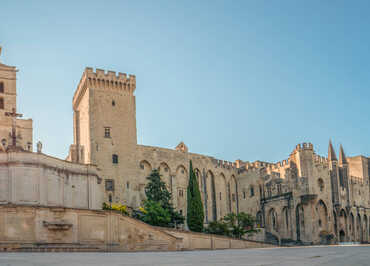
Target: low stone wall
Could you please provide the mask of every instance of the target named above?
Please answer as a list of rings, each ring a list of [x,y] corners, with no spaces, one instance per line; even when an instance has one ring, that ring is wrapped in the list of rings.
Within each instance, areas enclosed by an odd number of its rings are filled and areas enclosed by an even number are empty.
[[[124,216],[117,212],[113,211],[94,210],[20,205],[0,205],[0,251],[118,251],[152,251],[159,250],[164,251],[187,250],[245,248],[271,247],[272,245],[249,241],[240,240],[219,236],[154,227],[132,218]]]
[[[58,250],[67,251],[141,251],[164,250],[178,250],[180,240],[174,236],[131,218],[122,215],[113,211],[106,211],[60,208],[40,207],[4,205],[0,207],[0,250],[5,251],[54,251]]]
[[[242,240],[225,237],[223,236],[207,234],[191,232],[172,229],[163,229],[168,233],[182,240],[179,247],[181,250],[185,250],[216,249],[235,249],[256,248],[275,247],[275,245],[268,244],[266,243],[248,240]]]

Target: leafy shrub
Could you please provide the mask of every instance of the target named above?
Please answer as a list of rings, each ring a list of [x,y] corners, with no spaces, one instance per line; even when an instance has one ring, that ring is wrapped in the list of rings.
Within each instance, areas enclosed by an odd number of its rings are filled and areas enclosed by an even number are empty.
[[[254,228],[256,220],[252,215],[242,212],[238,213],[240,214],[231,213],[222,218],[220,221],[215,221],[210,223],[208,227],[206,228],[205,232],[215,234],[228,236],[241,239],[246,233],[250,235],[258,231]]]
[[[122,204],[116,203],[111,204],[111,205],[104,202],[103,205],[103,210],[113,210],[121,212],[124,215],[129,215],[127,208],[127,206]]]

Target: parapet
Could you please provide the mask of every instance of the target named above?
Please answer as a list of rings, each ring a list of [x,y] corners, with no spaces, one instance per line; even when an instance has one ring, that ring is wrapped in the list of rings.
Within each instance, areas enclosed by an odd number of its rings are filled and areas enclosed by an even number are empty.
[[[132,96],[136,88],[136,79],[135,75],[128,75],[124,73],[118,73],[118,74],[114,71],[107,71],[100,69],[98,69],[94,72],[93,68],[89,67],[86,67],[76,91],[73,98],[73,105],[75,105],[83,94],[87,88],[97,88],[101,89],[122,91]]]
[[[296,145],[296,146],[295,150],[313,150],[313,144],[311,143],[303,143]]]
[[[237,167],[236,168],[236,163],[231,162],[222,160],[216,160],[215,162],[217,167],[229,169],[236,169]]]
[[[326,164],[328,163],[328,159],[325,157],[315,154],[314,155],[314,162],[318,163],[319,164]]]
[[[94,85],[98,85],[105,87],[115,87],[119,88],[124,89],[127,87],[133,91],[136,89],[136,79],[135,75],[128,75],[124,73],[119,72],[118,74],[114,71],[106,71],[101,69],[97,69],[94,73],[93,68],[87,67],[84,74],[86,75],[88,80]]]

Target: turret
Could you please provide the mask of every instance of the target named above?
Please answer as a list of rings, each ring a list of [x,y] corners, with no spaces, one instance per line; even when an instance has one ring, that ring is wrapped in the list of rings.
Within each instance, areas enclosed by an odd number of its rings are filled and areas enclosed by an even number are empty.
[[[332,144],[331,140],[329,140],[328,155],[328,161],[330,174],[330,178],[332,190],[332,201],[334,205],[339,203],[339,170],[337,165],[338,161]]]
[[[340,187],[346,191],[346,203],[349,204],[349,194],[350,196],[349,189],[349,181],[348,177],[349,175],[349,171],[347,159],[342,145],[340,145],[339,162],[339,181]]]
[[[337,159],[332,143],[330,139],[329,141],[328,156],[328,161],[337,161]]]
[[[339,163],[340,166],[346,165],[348,164],[343,148],[343,147],[344,146],[340,145],[339,161]]]

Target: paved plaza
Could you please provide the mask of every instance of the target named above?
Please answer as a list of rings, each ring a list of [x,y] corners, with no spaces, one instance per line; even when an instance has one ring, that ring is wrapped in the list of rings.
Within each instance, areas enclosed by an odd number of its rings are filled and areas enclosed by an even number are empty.
[[[349,265],[353,266],[370,265],[370,246],[322,246],[318,247],[277,248],[261,249],[230,250],[208,251],[168,252],[148,252],[126,253],[0,253],[0,266],[44,266],[49,265],[58,266],[62,265],[75,266],[83,266],[88,265],[95,266],[101,266],[105,265],[112,266],[126,265],[139,266],[149,265],[158,266],[171,266],[175,265],[184,266],[211,266],[262,265]]]

